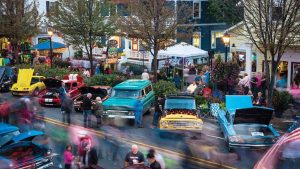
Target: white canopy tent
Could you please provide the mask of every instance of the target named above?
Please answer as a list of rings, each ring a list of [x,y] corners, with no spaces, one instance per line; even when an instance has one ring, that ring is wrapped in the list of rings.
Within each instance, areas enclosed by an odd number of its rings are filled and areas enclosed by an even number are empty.
[[[193,46],[193,45],[188,44],[184,42],[182,42],[170,47],[169,47],[164,50],[160,50],[158,53],[158,59],[162,59],[164,58],[173,56],[178,57],[185,57],[183,58],[189,57],[193,57],[197,56],[202,57],[208,57],[208,52],[201,49]]]
[[[203,59],[204,57],[207,62],[208,54],[208,52],[201,49],[193,46],[184,42],[182,42],[170,47],[169,47],[164,50],[160,50],[158,53],[158,67],[160,68],[164,65],[168,63],[174,66],[175,65],[183,65],[181,66],[188,65],[205,63]]]

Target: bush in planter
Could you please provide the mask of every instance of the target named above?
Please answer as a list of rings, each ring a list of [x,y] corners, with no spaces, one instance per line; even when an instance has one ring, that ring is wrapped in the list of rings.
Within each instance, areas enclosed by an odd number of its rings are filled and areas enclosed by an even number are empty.
[[[175,85],[174,84],[174,83],[166,81],[161,80],[161,81],[158,82],[153,85],[153,88],[156,96],[159,97],[163,97],[169,94],[175,94],[177,93],[177,89]]]
[[[282,117],[283,112],[289,108],[289,104],[293,102],[293,98],[289,92],[285,91],[274,91],[273,97],[272,99],[272,103],[273,107],[275,110],[275,116],[280,118],[281,117]]]
[[[71,66],[71,63],[67,61],[65,61],[60,58],[53,58],[53,66],[63,68],[68,68],[68,66]]]
[[[90,78],[85,79],[85,83],[89,86],[101,85],[108,86],[115,86],[115,85],[120,83],[126,80],[127,80],[126,76],[118,74],[108,74],[110,75],[105,74],[101,74],[99,75],[95,75]]]

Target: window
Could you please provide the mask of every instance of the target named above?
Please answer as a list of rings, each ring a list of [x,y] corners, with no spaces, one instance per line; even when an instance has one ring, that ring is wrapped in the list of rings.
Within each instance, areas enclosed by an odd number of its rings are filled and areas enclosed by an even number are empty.
[[[257,66],[257,54],[256,53],[252,53],[252,72],[256,72],[257,68],[256,70]]]
[[[48,16],[50,11],[51,12],[55,7],[58,3],[59,2],[54,2],[46,1],[46,13]]]
[[[141,92],[143,97],[147,94],[145,90],[142,90]]]
[[[273,15],[271,17],[273,21],[278,21],[282,19],[283,11],[283,6],[282,2],[283,4],[282,0],[275,0],[274,3],[271,14]]]
[[[145,88],[145,90],[146,94],[150,93],[152,90],[152,86],[150,84],[149,86]]]
[[[193,46],[198,47],[196,48],[201,48],[201,32],[195,32],[193,36]]]
[[[223,36],[223,32],[219,31],[212,31],[211,34],[211,48],[214,49],[216,48],[216,39],[218,38],[222,38]]]
[[[193,17],[196,18],[201,18],[201,1],[199,2],[194,2],[193,5]]]

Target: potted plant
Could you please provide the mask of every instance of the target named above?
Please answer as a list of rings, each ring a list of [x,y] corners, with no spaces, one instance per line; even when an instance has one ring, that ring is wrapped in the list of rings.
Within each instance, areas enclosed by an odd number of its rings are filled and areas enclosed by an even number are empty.
[[[275,110],[275,117],[280,118],[281,118],[285,110],[287,110],[289,108],[289,104],[292,103],[293,98],[292,97],[289,93],[290,92],[284,91],[274,91],[273,97],[272,99],[272,103],[273,107]]]

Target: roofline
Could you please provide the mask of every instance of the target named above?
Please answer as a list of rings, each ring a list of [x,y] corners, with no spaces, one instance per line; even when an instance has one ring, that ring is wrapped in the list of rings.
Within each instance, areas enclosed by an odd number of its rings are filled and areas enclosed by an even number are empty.
[[[233,30],[234,29],[235,29],[240,26],[245,22],[241,21],[240,22],[225,30],[223,31],[225,32],[229,32]]]

